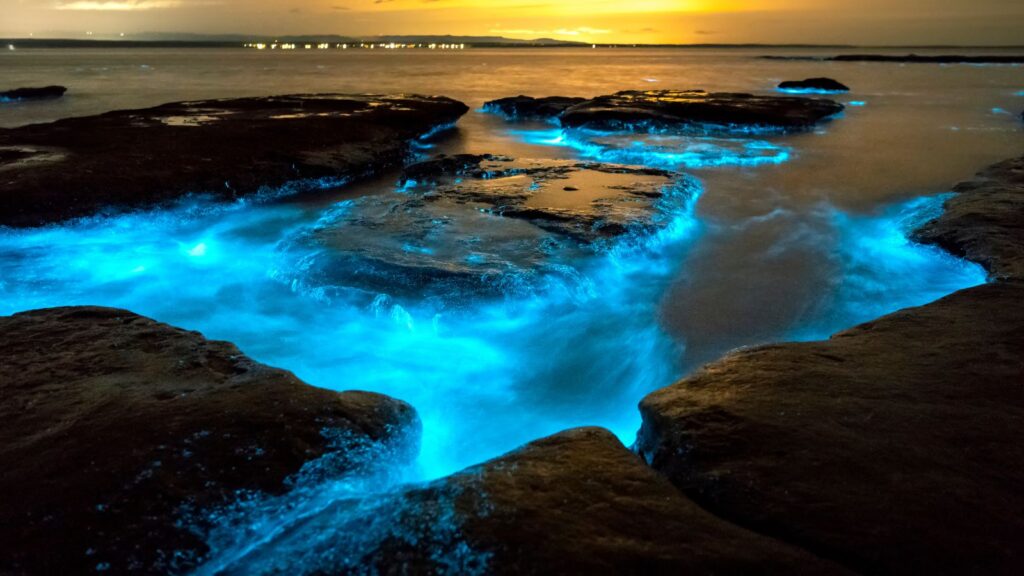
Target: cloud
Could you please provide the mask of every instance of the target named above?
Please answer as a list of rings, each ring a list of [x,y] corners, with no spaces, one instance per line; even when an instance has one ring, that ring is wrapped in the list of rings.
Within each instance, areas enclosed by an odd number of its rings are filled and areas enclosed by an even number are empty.
[[[77,0],[69,2],[61,2],[56,6],[56,10],[81,11],[133,11],[170,8],[178,7],[182,4],[181,0]]]
[[[571,36],[598,35],[611,34],[612,30],[587,27],[548,29],[505,29],[497,28],[489,30],[491,33],[518,36]]]

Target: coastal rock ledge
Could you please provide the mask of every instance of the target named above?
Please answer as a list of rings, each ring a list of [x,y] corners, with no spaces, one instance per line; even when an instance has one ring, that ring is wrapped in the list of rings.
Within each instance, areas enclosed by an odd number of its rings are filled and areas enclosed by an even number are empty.
[[[364,559],[363,564],[393,574],[477,573],[495,575],[604,574],[849,574],[845,569],[799,549],[730,524],[701,509],[650,468],[606,429],[582,427],[533,442],[518,450],[404,495],[406,512],[395,532],[400,534]],[[453,538],[437,538],[437,523],[443,519],[457,527]]]
[[[375,447],[394,455],[413,455],[417,450],[419,422],[409,405],[380,395],[360,392],[337,393],[309,386],[287,372],[262,365],[247,358],[232,344],[214,341],[119,309],[76,307],[34,311],[0,318],[0,494],[4,495],[0,508],[0,574],[171,573],[188,571],[206,550],[189,515],[233,501],[240,491],[282,492],[288,478],[317,457],[330,453],[333,473],[341,474],[362,463],[346,460],[346,455]]]
[[[134,209],[168,202],[189,194],[207,194],[227,200],[263,192],[274,193],[287,184],[294,191],[340,185],[405,161],[410,141],[454,123],[469,110],[463,103],[443,97],[315,94],[172,103],[142,110],[127,110],[0,130],[0,226],[36,226],[94,214],[105,209]]]
[[[1019,574],[1024,562],[1024,329],[1024,259],[1022,158],[996,165],[957,189],[941,217],[925,226],[917,236],[984,264],[996,282],[960,292],[923,307],[904,310],[837,334],[828,341],[772,345],[739,351],[674,385],[651,394],[639,405],[644,419],[637,446],[649,463],[701,506],[725,520],[796,546],[865,574]]]
[[[785,96],[768,96],[739,93],[714,93],[701,90],[652,90],[648,91],[624,91],[583,101],[565,97],[535,98],[520,96],[496,100],[485,104],[484,109],[513,120],[538,118],[546,114],[566,128],[601,130],[635,129],[697,131],[805,131],[843,111],[844,105],[828,99]]]

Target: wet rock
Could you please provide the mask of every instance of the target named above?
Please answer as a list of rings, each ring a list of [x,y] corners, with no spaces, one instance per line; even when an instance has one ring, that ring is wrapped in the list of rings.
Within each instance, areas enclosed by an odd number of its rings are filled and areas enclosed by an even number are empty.
[[[639,125],[668,129],[762,129],[801,130],[808,129],[843,110],[844,106],[830,100],[793,97],[763,96],[735,93],[710,93],[698,90],[690,91],[661,90],[657,91],[627,91],[596,98],[568,109],[559,117],[563,126],[572,128],[615,129]]]
[[[555,118],[572,106],[585,102],[587,98],[555,96],[539,98],[521,95],[496,100],[485,103],[484,110],[488,112],[499,114],[509,119],[519,120],[532,119],[548,119]]]
[[[0,490],[5,496],[0,506],[0,573],[167,573],[187,570],[204,551],[204,543],[189,527],[189,514],[232,500],[239,491],[282,492],[287,478],[324,453],[334,454],[332,471],[339,474],[357,464],[346,459],[347,451],[373,444],[403,455],[414,452],[419,423],[410,405],[379,395],[359,392],[337,393],[308,386],[289,373],[254,362],[229,343],[205,340],[201,335],[164,325],[122,310],[82,307],[33,311],[0,319]]]
[[[946,202],[944,213],[937,219],[928,223],[916,232],[916,240],[935,244],[952,253],[982,264],[995,278],[1024,278],[1024,157],[996,164],[979,173],[975,179],[960,184],[955,188],[956,195]]]
[[[866,574],[1016,574],[1024,561],[1024,491],[1024,314],[1024,284],[1014,282],[988,285],[966,290],[924,307],[901,311],[833,336],[829,341],[762,346],[730,355],[677,384],[649,395],[640,403],[644,421],[637,445],[647,459],[685,494],[716,515],[757,532],[790,543]]]
[[[481,155],[467,154],[458,154],[453,156],[441,155],[433,159],[408,166],[402,172],[402,186],[415,185],[419,183],[436,183],[446,177],[456,177],[466,175],[471,175],[476,178],[484,177],[480,167],[482,162],[496,160],[510,160],[509,158],[485,154]]]
[[[395,529],[396,535],[362,561],[387,573],[588,574],[843,574],[844,569],[793,547],[737,527],[710,514],[687,499],[625,447],[607,430],[583,427],[534,442],[514,452],[406,494],[406,510]],[[450,524],[454,530],[439,532],[440,523]]]
[[[0,92],[0,103],[28,100],[32,100],[53,99],[62,97],[68,88],[61,86],[53,85],[44,87],[32,87],[20,88],[4,92]]]
[[[784,81],[778,85],[778,89],[784,91],[803,92],[826,93],[840,93],[850,91],[849,87],[833,79],[821,77],[807,79],[800,81]]]
[[[708,132],[713,131],[771,131],[806,130],[842,111],[844,106],[831,100],[776,96],[761,96],[738,93],[711,93],[701,90],[657,90],[653,91],[625,91],[586,100],[560,110],[549,107],[542,108],[552,113],[551,118],[557,118],[563,127],[602,130],[659,130]],[[504,107],[513,106],[500,100],[488,104],[492,108],[511,118],[519,117],[504,112]],[[538,117],[542,109],[537,108],[532,117]],[[525,97],[517,97],[509,100],[516,102]],[[522,105],[529,105],[528,99]]]
[[[574,264],[616,243],[642,242],[691,207],[697,185],[675,173],[652,169],[557,160],[515,160],[503,157],[467,155],[439,158],[408,167],[396,193],[363,198],[340,206],[284,247],[290,251],[316,250],[310,256],[289,258],[300,262],[301,283],[319,289],[361,290],[373,295],[382,292],[398,298],[429,299],[445,307],[465,302],[468,297],[526,295],[541,289],[549,281],[577,281]]]
[[[451,124],[468,110],[463,103],[440,97],[321,94],[174,103],[141,110],[125,110],[0,131],[0,226],[33,226],[89,215],[102,210],[135,208],[168,202],[192,193],[206,193],[225,200],[254,194],[280,192],[283,186],[292,191],[338,185],[404,161],[409,141]]]

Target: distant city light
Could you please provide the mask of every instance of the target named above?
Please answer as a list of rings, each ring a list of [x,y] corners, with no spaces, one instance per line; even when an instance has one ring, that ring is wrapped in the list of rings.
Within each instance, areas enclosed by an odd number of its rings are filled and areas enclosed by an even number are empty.
[[[332,45],[326,41],[314,44],[303,44],[304,50],[326,50],[331,49],[346,50],[351,49],[390,50],[423,49],[448,51],[457,50],[465,50],[468,46],[464,43],[401,43],[391,42],[350,44],[346,43],[337,43]],[[282,43],[275,40],[273,43],[255,42],[243,44],[244,48],[259,50],[295,50],[297,46],[292,43]]]

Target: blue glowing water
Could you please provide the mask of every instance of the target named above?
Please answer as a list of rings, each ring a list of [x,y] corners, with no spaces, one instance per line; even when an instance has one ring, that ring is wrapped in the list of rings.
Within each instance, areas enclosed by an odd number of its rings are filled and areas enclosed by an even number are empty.
[[[762,140],[741,137],[701,136],[678,134],[655,134],[554,128],[542,129],[517,128],[508,130],[509,134],[529,144],[570,148],[584,158],[602,162],[647,166],[676,170],[721,166],[754,166],[783,163],[791,158],[792,151],[790,147]]]
[[[777,93],[778,92],[795,95],[830,95],[843,94],[847,92],[846,90],[832,90],[813,88],[776,88]]]
[[[918,305],[984,280],[981,269],[906,240],[915,219],[934,213],[942,198],[905,199],[940,191],[985,165],[1021,152],[1019,125],[990,109],[1019,110],[1020,68],[865,65],[841,66],[841,80],[859,89],[850,106],[871,105],[804,135],[784,135],[767,127],[744,132],[716,126],[680,135],[629,125],[630,133],[562,133],[555,122],[510,126],[489,114],[468,114],[446,141],[415,143],[419,150],[629,162],[692,171],[706,184],[699,203],[672,214],[671,232],[638,246],[565,259],[564,281],[511,299],[470,299],[456,311],[379,294],[361,298],[309,278],[308,251],[292,242],[314,226],[358,205],[366,189],[286,202],[274,198],[296,190],[268,190],[263,199],[220,207],[195,198],[169,210],[82,221],[65,227],[0,232],[0,314],[51,305],[102,304],[124,307],[237,344],[257,360],[289,369],[313,384],[336,389],[360,388],[381,391],[412,402],[425,420],[424,450],[410,467],[399,466],[390,454],[368,453],[368,461],[381,464],[341,478],[301,474],[294,491],[279,498],[255,497],[211,514],[217,526],[208,537],[214,554],[204,573],[345,572],[382,538],[428,538],[449,572],[471,573],[486,565],[486,557],[460,543],[458,520],[442,500],[434,533],[410,533],[403,525],[403,484],[439,476],[563,428],[581,424],[607,425],[629,444],[639,421],[635,406],[639,397],[735,347],[785,339],[816,339],[904,306]],[[588,50],[477,50],[445,56],[317,52],[282,59],[243,50],[73,50],[0,52],[5,77],[13,87],[62,83],[75,87],[71,98],[0,107],[0,124],[5,127],[172,101],[292,92],[423,93],[448,95],[473,105],[515,94],[595,95],[648,87],[653,79],[666,88],[740,92],[776,85],[779,79],[839,74],[832,63],[761,60],[765,49],[729,50]],[[393,247],[413,257],[445,257],[444,245],[397,240]],[[488,258],[470,252],[466,264],[488,265]],[[391,181],[379,185],[388,194],[395,192]]]

